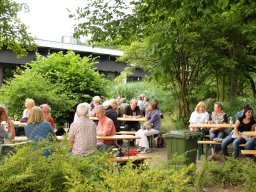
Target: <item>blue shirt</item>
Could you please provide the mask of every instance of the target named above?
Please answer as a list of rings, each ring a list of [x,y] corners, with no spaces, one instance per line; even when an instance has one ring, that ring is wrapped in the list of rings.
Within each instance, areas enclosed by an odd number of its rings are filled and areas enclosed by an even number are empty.
[[[30,124],[26,125],[24,129],[25,129],[25,135],[27,136],[28,140],[36,141],[37,142],[48,137],[49,137],[49,139],[53,137],[51,136],[55,136],[52,128],[50,124],[51,123],[45,122],[38,122],[40,123]]]

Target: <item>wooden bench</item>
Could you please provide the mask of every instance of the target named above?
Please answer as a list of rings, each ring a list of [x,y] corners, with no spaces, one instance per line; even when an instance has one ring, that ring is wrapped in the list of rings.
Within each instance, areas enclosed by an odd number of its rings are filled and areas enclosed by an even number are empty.
[[[241,150],[241,153],[245,155],[256,155],[256,150]]]
[[[206,149],[205,156],[206,160],[208,160],[208,157],[210,145],[217,144],[221,144],[221,143],[220,141],[204,140],[199,140],[198,142],[197,140],[198,146],[198,160],[199,160],[201,159],[202,145],[206,145]]]
[[[138,161],[143,161],[147,159],[151,159],[153,157],[147,156],[133,156],[127,157],[129,156],[126,156],[122,157],[112,157],[108,159],[112,162],[122,162],[133,161],[131,162]]]
[[[121,132],[116,132],[116,134],[121,135],[135,135],[136,131],[119,131]]]

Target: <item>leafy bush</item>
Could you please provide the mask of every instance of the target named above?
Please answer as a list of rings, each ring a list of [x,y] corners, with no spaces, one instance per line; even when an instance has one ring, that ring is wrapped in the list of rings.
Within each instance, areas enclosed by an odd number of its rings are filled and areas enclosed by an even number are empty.
[[[60,85],[60,89],[66,93],[70,98],[78,103],[83,102],[90,102],[92,97],[96,95],[105,95],[105,87],[106,81],[102,77],[96,70],[94,66],[95,62],[92,58],[86,57],[81,58],[78,54],[76,54],[72,51],[68,51],[67,54],[63,54],[63,52],[60,52],[47,55],[46,57],[44,56],[37,55],[36,61],[33,61],[27,65],[40,74],[51,82],[51,83]]]
[[[157,99],[160,107],[163,112],[169,111],[172,107],[171,96],[170,92],[167,91],[159,85],[157,83],[153,82],[141,81],[143,82],[131,82],[124,84],[121,83],[119,84],[110,83],[108,86],[108,95],[111,99],[116,97],[116,95],[120,95],[125,98],[129,101],[132,99],[137,98],[140,94],[144,94],[146,96],[151,100],[152,99]]]
[[[45,140],[40,143],[29,143],[24,146],[17,149],[17,153],[0,159],[0,191],[87,191],[131,191],[188,191],[193,188],[195,169],[195,165],[184,166],[180,157],[176,156],[173,160],[166,163],[159,164],[156,168],[150,169],[145,165],[135,167],[130,163],[122,167],[114,164],[107,160],[108,156],[98,153],[85,157],[74,156],[67,153],[70,148],[69,142],[65,141],[61,143],[50,143]],[[47,158],[42,156],[42,152],[47,149],[53,151],[52,155]]]
[[[240,187],[246,191],[254,191],[256,188],[255,182],[256,182],[255,176],[256,167],[255,163],[252,162],[247,160],[241,160],[239,161],[232,158],[229,158],[229,159],[222,164],[221,164],[214,162],[208,162],[203,165],[202,170],[198,172],[195,185],[199,192],[200,191],[201,191],[203,187],[213,187],[242,186]]]
[[[44,77],[31,69],[24,70],[19,70],[14,76],[14,78],[9,81],[2,87],[1,86],[1,91],[0,100],[2,104],[6,105],[9,111],[10,116],[13,116],[15,114],[19,114],[20,119],[24,108],[24,102],[26,98],[33,98],[38,106],[43,103],[48,103],[52,108],[52,114],[56,121],[61,122],[67,118],[67,114],[72,108],[75,102],[70,99],[65,92],[62,91],[60,86],[56,84],[53,84]]]

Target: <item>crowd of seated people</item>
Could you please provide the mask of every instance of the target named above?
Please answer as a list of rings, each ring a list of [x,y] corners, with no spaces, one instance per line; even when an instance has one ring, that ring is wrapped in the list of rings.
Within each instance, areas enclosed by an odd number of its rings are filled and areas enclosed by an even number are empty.
[[[150,152],[147,136],[158,134],[160,129],[160,121],[161,123],[160,112],[157,100],[152,100],[150,103],[148,98],[142,94],[136,99],[132,99],[129,105],[126,100],[119,95],[114,99],[110,99],[103,102],[102,101],[101,97],[97,96],[93,97],[91,104],[83,103],[78,104],[76,110],[73,121],[67,134],[72,146],[71,152],[72,154],[84,156],[92,154],[97,149],[103,152],[108,151],[113,147],[114,143],[113,141],[97,140],[97,136],[107,136],[116,135],[116,133],[120,131],[120,127],[121,123],[118,121],[118,117],[128,118],[132,118],[132,121],[128,120],[124,122],[125,131],[130,131],[135,130],[140,139],[135,140],[138,147],[138,151],[145,153]],[[55,136],[54,129],[56,129],[54,119],[51,114],[51,106],[45,103],[38,106],[32,98],[28,98],[25,102],[25,108],[20,121],[26,124],[24,127],[24,134],[30,141],[38,142],[44,139],[49,139],[51,142]],[[13,121],[7,114],[6,108],[0,106],[0,121],[6,121],[8,125],[8,131],[0,129],[0,134],[1,138],[15,138],[15,131]],[[145,118],[145,123],[141,126],[142,123],[135,120],[139,118]],[[90,118],[92,116],[97,117],[97,123],[93,122]],[[118,141],[119,146],[123,144],[123,141]],[[18,126],[19,130],[22,126]]]
[[[227,149],[228,145],[232,143],[233,147],[233,154],[236,159],[239,157],[239,144],[245,144],[245,149],[249,150],[253,150],[255,147],[255,138],[249,138],[242,133],[245,131],[255,131],[256,123],[253,116],[253,110],[249,104],[244,105],[241,111],[236,114],[234,125],[234,129],[230,132],[228,128],[219,128],[214,126],[208,129],[204,128],[193,128],[193,124],[201,124],[205,123],[218,124],[224,124],[231,123],[227,114],[223,110],[223,105],[219,102],[214,103],[213,112],[209,115],[206,109],[206,104],[203,102],[199,102],[190,117],[190,131],[198,131],[205,135],[209,133],[210,137],[210,140],[216,141],[220,141],[222,144],[215,144],[211,146],[211,150],[212,154],[209,156],[209,160],[212,160],[216,154],[220,151],[222,151],[224,156],[229,156]],[[247,155],[249,157],[253,156]]]

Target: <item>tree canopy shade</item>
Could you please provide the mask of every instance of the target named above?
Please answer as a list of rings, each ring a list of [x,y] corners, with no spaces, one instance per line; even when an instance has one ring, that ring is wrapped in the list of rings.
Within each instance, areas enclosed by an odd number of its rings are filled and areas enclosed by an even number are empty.
[[[0,3],[0,49],[5,48],[15,52],[18,56],[22,56],[26,54],[27,51],[31,51],[35,49],[34,39],[32,37],[27,31],[27,26],[20,21],[17,16],[18,12],[22,11],[23,10],[28,10],[27,6],[24,4],[20,4],[15,2],[11,0],[1,0]]]
[[[208,89],[209,86],[213,86],[213,81],[216,81],[216,94],[217,99],[224,100],[225,97],[234,97],[242,92],[246,83],[250,82],[252,89],[256,94],[253,76],[256,70],[255,66],[256,30],[256,3],[251,0],[239,0],[235,1],[223,0],[212,1],[204,0],[198,0],[194,1],[186,0],[135,0],[129,1],[129,7],[131,11],[126,13],[124,10],[127,6],[127,1],[123,0],[104,1],[102,0],[93,0],[88,2],[84,8],[78,8],[76,13],[70,16],[80,21],[75,30],[75,35],[77,36],[90,34],[92,37],[91,42],[107,42],[111,44],[127,45],[125,59],[130,62],[136,63],[149,70],[153,77],[167,84],[171,83],[178,100],[178,105],[182,116],[189,117],[189,102],[192,96],[198,97],[191,94],[195,88]]]

